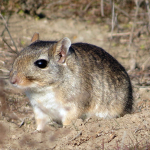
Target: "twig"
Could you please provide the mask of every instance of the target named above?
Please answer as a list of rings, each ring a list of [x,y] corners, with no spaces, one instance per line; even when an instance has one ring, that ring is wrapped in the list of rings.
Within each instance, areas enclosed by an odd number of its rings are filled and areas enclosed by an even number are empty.
[[[64,2],[60,0],[57,0],[59,1],[49,3],[47,6],[46,4],[44,8],[47,7],[45,8],[50,9],[50,7],[54,7],[56,5],[66,5],[70,4],[70,0]]]
[[[86,119],[84,123],[84,126],[91,118],[90,117]]]
[[[131,34],[131,32],[127,32],[125,33],[113,33],[107,36],[110,36],[108,37],[119,36],[126,36]]]
[[[137,6],[136,9],[134,21],[132,25],[131,33],[129,39],[129,41],[128,50],[131,57],[131,60],[132,62],[130,66],[130,71],[129,69],[128,73],[134,69],[136,69],[134,67],[136,66],[136,62],[134,57],[133,54],[132,52],[131,54],[131,45],[133,41],[133,37],[134,31],[136,24],[137,17],[139,9],[139,7],[138,0],[135,0],[136,6]]]
[[[84,12],[86,12],[90,6],[92,2],[92,1],[88,3],[83,11]]]
[[[77,138],[82,135],[82,131],[80,131],[75,137],[70,140],[71,141],[75,140]]]
[[[121,145],[121,149],[123,149],[123,146],[126,135],[126,131],[124,131],[122,138]]]
[[[101,0],[101,16],[104,17],[104,4],[103,0]]]
[[[0,71],[8,73],[11,71],[1,68],[0,67]]]
[[[112,26],[111,31],[111,35],[113,34],[114,26],[114,13],[115,15],[114,8],[114,0],[112,3],[112,24],[111,28]],[[111,37],[112,40],[112,36]]]
[[[6,29],[7,28],[4,28],[0,36],[2,37],[3,36]],[[7,21],[5,21],[7,25],[8,23],[8,21],[10,16],[9,15]]]
[[[18,50],[16,45],[11,35],[7,26],[7,24],[1,13],[0,14],[1,19],[2,18],[4,25],[12,41],[14,46],[15,46],[16,50],[17,54],[18,52]]]
[[[0,79],[9,79],[9,76],[3,75],[5,76],[1,76],[0,74]]]
[[[133,39],[133,34],[135,27],[137,17],[139,8],[138,1],[139,0],[136,0],[136,7],[137,5],[136,9],[134,21],[132,27],[130,36],[129,40],[129,44],[128,49],[130,51],[131,46]]]
[[[8,44],[4,38],[2,38],[3,42],[12,50],[9,52],[17,53],[17,52],[13,50],[9,44]]]
[[[145,0],[147,8],[149,21],[149,28],[150,26],[150,10],[149,1],[147,0]]]
[[[142,130],[142,128],[137,128],[135,131],[136,134],[137,132]]]
[[[114,5],[114,8],[121,12],[122,13],[126,16],[131,19],[131,18],[128,13],[121,9],[116,5]]]
[[[149,67],[150,58],[150,57],[147,59],[146,60],[141,66],[142,70],[145,70],[148,65]]]
[[[24,124],[25,122],[23,119],[21,123],[19,126],[20,129]]]

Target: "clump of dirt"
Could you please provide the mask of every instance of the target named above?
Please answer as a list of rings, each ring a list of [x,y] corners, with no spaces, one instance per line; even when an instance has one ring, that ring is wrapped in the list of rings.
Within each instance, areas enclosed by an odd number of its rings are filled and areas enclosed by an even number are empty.
[[[78,19],[63,19],[49,20],[45,19],[39,20],[34,19],[28,16],[26,19],[21,18],[17,15],[13,15],[9,20],[9,30],[13,38],[17,45],[19,51],[24,47],[29,44],[32,36],[36,32],[40,32],[40,39],[45,40],[59,40],[64,37],[69,37],[74,42],[85,42],[97,45],[103,48],[117,59],[128,70],[133,85],[134,93],[134,110],[132,114],[128,114],[123,117],[105,120],[96,117],[90,118],[83,122],[80,118],[72,125],[61,128],[52,123],[48,124],[44,132],[35,132],[36,127],[33,112],[28,99],[25,96],[22,91],[14,88],[10,84],[8,79],[1,80],[0,84],[0,110],[1,114],[0,119],[0,149],[72,149],[108,149],[149,149],[150,147],[149,137],[150,133],[150,88],[149,55],[149,45],[146,41],[150,40],[146,35],[137,39],[139,46],[145,44],[146,44],[146,49],[134,51],[135,55],[130,55],[130,52],[126,48],[128,43],[116,44],[116,41],[109,42],[109,36],[108,27],[95,24],[88,24]],[[0,44],[0,69],[3,73],[3,76],[8,76],[13,60],[17,55],[8,49],[6,43],[5,45],[1,39]],[[9,45],[13,45],[7,32],[3,33]],[[1,24],[0,33],[4,31],[5,27]],[[134,58],[137,63],[132,62]],[[131,68],[132,64],[136,66]],[[14,46],[11,47],[15,50]]]

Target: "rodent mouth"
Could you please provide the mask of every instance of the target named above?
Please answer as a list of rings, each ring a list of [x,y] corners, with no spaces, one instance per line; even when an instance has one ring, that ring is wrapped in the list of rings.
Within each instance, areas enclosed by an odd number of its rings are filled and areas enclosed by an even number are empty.
[[[34,81],[38,80],[34,78],[35,77],[27,76],[26,79],[31,82]]]

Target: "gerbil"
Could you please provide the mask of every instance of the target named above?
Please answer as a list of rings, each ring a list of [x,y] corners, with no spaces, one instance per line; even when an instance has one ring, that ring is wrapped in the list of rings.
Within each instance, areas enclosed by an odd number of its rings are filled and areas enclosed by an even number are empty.
[[[37,130],[43,130],[45,125],[49,120],[53,120],[64,125],[68,125],[75,121],[78,118],[85,114],[90,116],[93,115],[104,118],[109,118],[118,117],[131,112],[133,103],[131,82],[129,77],[123,66],[114,58],[103,49],[94,45],[83,43],[77,43],[71,44],[70,38],[64,38],[59,41],[43,41],[39,40],[38,34],[34,34],[32,40],[32,44],[23,49],[15,60],[10,75],[10,82],[14,85],[25,90],[25,92],[31,103],[34,112],[37,125]]]

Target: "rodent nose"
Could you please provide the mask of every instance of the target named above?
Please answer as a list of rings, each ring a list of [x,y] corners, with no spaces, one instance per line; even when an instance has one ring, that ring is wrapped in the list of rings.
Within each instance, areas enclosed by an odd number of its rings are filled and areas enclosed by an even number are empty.
[[[13,77],[10,79],[11,84],[16,84],[17,82],[17,78]]]
[[[10,83],[12,84],[16,84],[18,81],[16,74],[11,71],[10,74]]]

